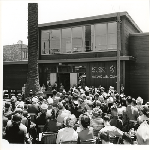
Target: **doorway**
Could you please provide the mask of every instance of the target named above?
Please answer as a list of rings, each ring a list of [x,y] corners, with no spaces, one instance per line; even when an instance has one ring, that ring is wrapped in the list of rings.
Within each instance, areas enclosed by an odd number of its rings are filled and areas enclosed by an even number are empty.
[[[58,88],[60,88],[60,84],[61,82],[64,87],[67,93],[70,88],[70,73],[58,73],[58,77],[57,75],[58,81],[57,79],[58,83]]]

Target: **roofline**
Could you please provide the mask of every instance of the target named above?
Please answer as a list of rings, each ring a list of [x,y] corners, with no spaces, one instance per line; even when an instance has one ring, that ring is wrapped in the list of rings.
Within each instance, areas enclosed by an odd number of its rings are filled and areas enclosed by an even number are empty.
[[[8,65],[21,64],[28,64],[28,60],[23,60],[21,61],[3,61],[3,65]]]
[[[146,33],[136,33],[128,34],[131,36],[147,36],[148,35],[149,37],[149,32],[144,32]]]
[[[143,31],[141,30],[130,16],[128,13],[129,12],[124,11],[126,12],[119,12],[107,14],[95,16],[88,17],[82,18],[78,18],[66,20],[53,22],[41,24],[38,24],[38,28],[40,28],[50,26],[54,26],[60,24],[66,24],[78,22],[85,21],[95,20],[104,18],[108,18],[117,17],[117,13],[120,13],[120,16],[126,16],[135,27],[141,32]]]

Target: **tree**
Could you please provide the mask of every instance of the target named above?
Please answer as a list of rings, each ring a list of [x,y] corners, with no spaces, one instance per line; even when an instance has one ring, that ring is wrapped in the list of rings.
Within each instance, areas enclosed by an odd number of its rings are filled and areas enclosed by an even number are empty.
[[[28,66],[27,81],[25,93],[26,98],[28,95],[30,90],[32,90],[34,95],[35,95],[39,92],[40,88],[39,82],[38,69],[38,4],[36,3],[28,3]]]

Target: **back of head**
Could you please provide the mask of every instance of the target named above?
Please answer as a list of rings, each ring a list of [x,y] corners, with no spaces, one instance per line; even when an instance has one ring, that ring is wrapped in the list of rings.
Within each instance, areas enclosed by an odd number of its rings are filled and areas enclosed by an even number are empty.
[[[108,121],[109,122],[110,121],[110,117],[107,115],[106,114],[103,118],[103,119],[106,123]]]
[[[130,104],[131,104],[132,100],[132,97],[130,96],[129,95],[126,99],[127,103]]]
[[[82,114],[80,118],[81,120],[81,125],[85,128],[87,128],[90,124],[90,118],[87,114],[83,113],[85,114]]]

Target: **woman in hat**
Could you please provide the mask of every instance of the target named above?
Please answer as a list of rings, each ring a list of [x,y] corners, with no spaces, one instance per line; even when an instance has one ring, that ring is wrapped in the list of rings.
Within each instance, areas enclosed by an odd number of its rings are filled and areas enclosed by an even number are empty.
[[[76,117],[73,115],[69,115],[69,116],[64,118],[64,122],[65,128],[60,129],[57,135],[57,138],[56,143],[58,144],[69,141],[77,141],[78,137],[78,134],[77,133],[73,128],[76,121]]]
[[[105,126],[104,125],[102,117],[102,110],[98,108],[94,108],[92,112],[92,118],[91,119],[90,126],[93,127],[93,132],[95,136],[98,136],[98,133],[100,130],[101,129]]]
[[[147,105],[145,105],[143,106],[141,112],[142,110],[142,115],[137,118],[139,119],[137,119],[139,124],[140,124],[145,121],[148,120],[149,120],[149,109]]]

